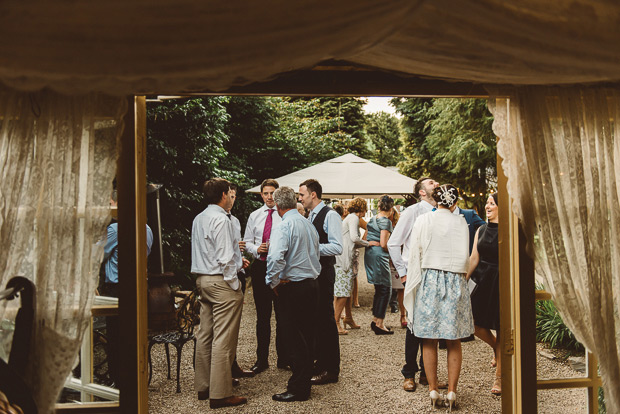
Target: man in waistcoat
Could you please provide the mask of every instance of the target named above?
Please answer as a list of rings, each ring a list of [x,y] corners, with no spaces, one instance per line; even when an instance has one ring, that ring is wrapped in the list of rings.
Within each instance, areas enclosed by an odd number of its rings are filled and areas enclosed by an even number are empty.
[[[309,179],[300,184],[299,191],[299,201],[309,213],[309,219],[316,229],[319,235],[319,243],[321,271],[318,277],[319,289],[319,307],[317,321],[317,331],[314,352],[315,365],[314,370],[315,375],[311,379],[312,385],[318,385],[337,382],[340,370],[340,352],[338,331],[334,316],[334,309],[333,305],[334,293],[335,271],[335,256],[342,254],[342,221],[339,215],[332,209],[326,206],[321,199],[322,193],[322,188],[319,182],[313,179]]]

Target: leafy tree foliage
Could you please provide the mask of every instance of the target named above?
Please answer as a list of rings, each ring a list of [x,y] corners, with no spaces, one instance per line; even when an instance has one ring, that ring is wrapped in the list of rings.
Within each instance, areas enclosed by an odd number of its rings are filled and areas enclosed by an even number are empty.
[[[367,115],[365,129],[370,155],[370,160],[382,166],[396,166],[401,157],[400,148],[400,131],[398,119],[393,115],[383,112],[378,112]]]
[[[408,99],[395,101],[396,109],[403,115],[403,150],[406,160],[399,165],[401,172],[415,178],[425,175],[430,176],[441,182],[449,182],[461,189],[461,194],[465,202],[463,207],[472,207],[482,214],[489,190],[496,188],[496,138],[492,130],[492,116],[487,109],[485,100],[475,99]]]
[[[147,178],[150,182],[163,184],[160,202],[162,226],[162,242],[165,253],[165,269],[179,275],[190,275],[191,243],[191,229],[193,218],[205,207],[201,191],[202,185],[206,179],[218,176],[235,181],[240,178],[240,173],[227,169],[225,144],[228,139],[225,129],[229,116],[226,111],[227,97],[214,97],[182,100],[171,100],[160,103],[149,103],[147,110]]]
[[[282,98],[276,102],[277,109],[280,114],[280,122],[279,129],[276,133],[276,138],[280,143],[285,144],[286,154],[294,160],[296,169],[326,160],[350,152],[363,157],[367,155],[366,138],[364,133],[365,115],[362,108],[365,102],[357,98]]]

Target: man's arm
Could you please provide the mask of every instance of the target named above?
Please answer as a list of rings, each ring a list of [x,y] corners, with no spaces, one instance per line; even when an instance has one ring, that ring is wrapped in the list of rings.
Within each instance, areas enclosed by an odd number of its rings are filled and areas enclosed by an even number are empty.
[[[254,229],[256,225],[256,222],[258,214],[254,214],[257,212],[254,212],[250,214],[247,222],[243,240],[245,241],[245,248],[253,257],[258,258],[259,254],[258,254],[257,250],[259,246],[254,244]]]
[[[224,216],[221,219],[213,221],[213,234],[215,249],[215,258],[219,265],[225,281],[230,285],[233,290],[238,290],[240,286],[237,276],[238,266],[235,260],[234,249],[239,247],[235,245],[233,223]]]
[[[107,227],[107,240],[104,249],[104,261],[108,259],[112,254],[114,250],[117,247],[118,243],[117,225],[111,224]]]
[[[273,229],[275,230],[271,236],[270,247],[267,257],[267,267],[265,281],[273,290],[280,282],[279,276],[286,266],[285,255],[288,251],[289,247],[288,243],[289,239],[287,235],[287,229],[285,224],[282,223]]]
[[[334,256],[342,254],[343,247],[342,230],[342,221],[339,215],[334,211],[329,211],[325,217],[324,228],[328,235],[328,243],[323,244],[319,244],[320,256]]]
[[[400,277],[407,276],[407,267],[402,256],[402,247],[409,238],[415,217],[413,208],[408,208],[403,214],[398,221],[387,243],[389,255]]]

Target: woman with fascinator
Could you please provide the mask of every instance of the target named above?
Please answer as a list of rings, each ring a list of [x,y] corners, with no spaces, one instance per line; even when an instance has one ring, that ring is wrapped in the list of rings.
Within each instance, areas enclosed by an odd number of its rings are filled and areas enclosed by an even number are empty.
[[[395,201],[387,195],[382,195],[378,202],[378,214],[370,219],[367,225],[367,236],[368,246],[366,249],[364,259],[368,282],[374,285],[375,291],[372,308],[373,320],[371,324],[371,329],[378,335],[384,335],[393,334],[394,332],[385,326],[384,321],[391,293],[391,274],[389,264],[390,257],[388,252],[387,245],[388,240],[393,229],[390,218],[392,209]]]
[[[431,403],[433,408],[444,403],[452,410],[456,403],[457,387],[462,361],[461,338],[469,337],[474,331],[474,326],[469,292],[466,278],[469,262],[469,233],[468,226],[463,216],[453,214],[458,200],[458,191],[452,184],[444,184],[434,189],[432,196],[437,203],[437,210],[420,216],[415,223],[411,233],[408,278],[405,291],[404,303],[408,313],[408,321],[412,326],[416,336],[423,339],[423,350],[424,364],[429,386]],[[444,400],[438,392],[437,365],[437,348],[439,339],[445,339],[447,344],[448,392]]]

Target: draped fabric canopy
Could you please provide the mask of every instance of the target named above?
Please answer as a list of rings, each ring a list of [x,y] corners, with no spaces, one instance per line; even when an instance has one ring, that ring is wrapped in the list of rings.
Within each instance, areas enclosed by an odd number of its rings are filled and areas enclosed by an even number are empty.
[[[278,0],[223,2],[186,0],[160,0],[56,1],[0,2],[0,89],[0,167],[14,175],[4,174],[0,190],[0,233],[6,253],[0,257],[1,286],[20,268],[35,281],[44,300],[36,315],[40,326],[38,356],[27,373],[42,412],[51,411],[56,394],[68,372],[89,315],[108,212],[106,208],[116,156],[109,144],[119,136],[122,125],[123,100],[107,100],[97,94],[177,93],[205,90],[217,91],[273,78],[284,72],[312,67],[325,60],[333,59],[409,75],[492,84],[536,85],[620,82],[620,3],[607,0],[390,0],[303,0],[294,2]],[[528,230],[530,244],[537,240],[537,258],[545,263],[549,287],[560,296],[558,306],[579,337],[610,367],[601,371],[607,395],[616,400],[610,411],[620,412],[617,402],[620,391],[617,237],[609,234],[602,244],[612,254],[611,259],[595,249],[599,241],[586,234],[609,223],[618,228],[617,187],[605,182],[606,191],[588,193],[599,213],[609,213],[607,221],[592,216],[590,206],[572,204],[577,219],[562,214],[572,200],[561,192],[582,183],[577,180],[604,171],[606,181],[618,176],[618,128],[607,124],[618,121],[618,94],[609,93],[585,93],[577,86],[564,91],[551,91],[551,101],[563,104],[548,111],[545,93],[512,91],[518,100],[512,108],[496,105],[495,116],[513,123],[495,125],[497,134],[505,139],[505,168],[514,184],[518,179],[535,187],[540,169],[555,193],[533,199],[524,187],[510,187],[510,194]],[[546,158],[537,153],[534,140],[567,156],[545,169]],[[597,148],[584,164],[569,147],[584,142],[584,147],[605,145],[614,157]],[[539,165],[518,163],[525,147]],[[594,321],[599,303],[608,322]],[[536,233],[536,229],[557,225],[558,231]],[[557,179],[567,167],[579,174]],[[583,325],[583,315],[591,316],[593,327]],[[578,276],[585,263],[592,272]],[[609,334],[599,345],[596,337]],[[569,256],[574,251],[584,257]]]
[[[0,8],[0,65],[0,80],[12,88],[34,90],[46,87],[69,93],[100,91],[117,94],[146,92],[165,93],[207,89],[216,90],[268,79],[281,72],[310,67],[323,60],[336,59],[409,74],[485,83],[548,84],[620,81],[620,3],[601,0],[525,0],[510,2],[499,0],[339,0],[289,1],[279,0],[224,2],[185,0],[163,0],[55,1],[34,0],[26,2],[2,2]]]

